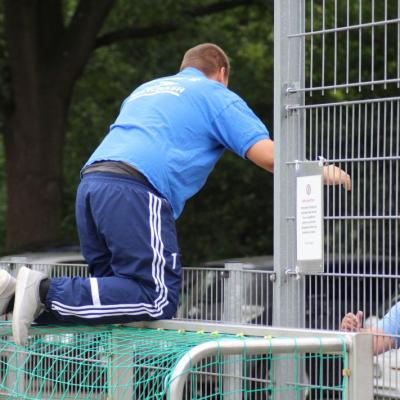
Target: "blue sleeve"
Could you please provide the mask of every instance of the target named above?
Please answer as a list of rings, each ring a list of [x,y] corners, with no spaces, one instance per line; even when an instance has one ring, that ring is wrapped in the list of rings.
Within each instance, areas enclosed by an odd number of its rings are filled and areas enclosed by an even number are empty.
[[[385,333],[389,335],[400,335],[400,302],[398,302],[390,309],[378,323],[377,328],[382,330]],[[395,341],[397,348],[400,344],[400,337],[395,337],[391,338]]]
[[[214,133],[217,141],[230,150],[242,157],[245,158],[246,153],[251,146],[261,140],[265,139],[269,139],[269,133],[266,127],[262,122],[247,105],[243,100],[239,99],[227,106],[216,118],[213,123]]]

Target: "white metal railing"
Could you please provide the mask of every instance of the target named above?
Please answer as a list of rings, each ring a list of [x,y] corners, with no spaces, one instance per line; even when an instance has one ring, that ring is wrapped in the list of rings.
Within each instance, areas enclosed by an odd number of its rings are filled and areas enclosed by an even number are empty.
[[[372,335],[351,333],[344,336],[340,332],[315,331],[256,326],[248,325],[203,323],[202,322],[175,321],[158,321],[127,324],[131,326],[144,327],[156,329],[166,329],[194,331],[213,332],[217,330],[222,333],[232,333],[257,337],[277,337],[271,341],[253,338],[242,340],[226,340],[218,342],[208,342],[194,348],[182,357],[173,370],[170,380],[171,384],[168,394],[168,399],[173,400],[183,399],[183,389],[190,370],[189,366],[193,366],[198,362],[216,354],[232,355],[239,354],[246,348],[246,354],[264,354],[267,348],[271,354],[280,354],[298,352],[302,354],[307,353],[317,353],[330,354],[342,351],[344,345],[348,356],[348,370],[343,374],[349,376],[348,384],[343,399],[373,399],[372,342]],[[285,399],[298,398],[299,394],[285,393]],[[286,363],[286,367],[290,369],[290,363]],[[343,371],[338,371],[342,377]],[[238,395],[234,399],[241,399]]]

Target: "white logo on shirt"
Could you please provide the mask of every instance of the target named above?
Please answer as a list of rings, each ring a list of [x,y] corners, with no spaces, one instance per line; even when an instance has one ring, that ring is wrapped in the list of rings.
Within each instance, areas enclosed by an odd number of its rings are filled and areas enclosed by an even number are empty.
[[[148,86],[134,92],[128,97],[127,102],[130,102],[141,97],[146,96],[150,96],[160,94],[171,94],[176,96],[180,96],[184,92],[185,88],[172,81],[160,81],[150,86]]]

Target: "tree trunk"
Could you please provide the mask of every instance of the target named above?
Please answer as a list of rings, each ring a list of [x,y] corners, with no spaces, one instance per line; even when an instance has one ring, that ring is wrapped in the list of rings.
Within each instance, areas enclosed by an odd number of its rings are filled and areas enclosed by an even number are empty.
[[[40,96],[29,92],[29,97],[16,99],[15,109],[8,122],[8,133],[5,137],[7,189],[8,194],[6,247],[6,251],[14,251],[48,245],[57,244],[61,238],[60,228],[61,224],[63,168],[63,146],[67,108],[66,100],[56,97],[50,88],[40,91]]]
[[[26,250],[59,243],[61,238],[61,224],[63,181],[63,147],[70,96],[75,82],[86,64],[94,45],[98,33],[115,0],[81,0],[76,7],[75,12],[68,26],[64,25],[62,0],[6,0],[5,5],[6,28],[11,76],[12,106],[6,121],[5,143],[7,191],[6,238],[6,251]]]

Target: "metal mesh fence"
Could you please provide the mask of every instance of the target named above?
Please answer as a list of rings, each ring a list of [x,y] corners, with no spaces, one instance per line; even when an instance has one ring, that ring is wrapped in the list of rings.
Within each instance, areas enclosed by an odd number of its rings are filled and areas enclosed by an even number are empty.
[[[184,268],[183,273],[183,285],[181,297],[181,304],[178,310],[177,317],[181,319],[240,323],[248,323],[260,325],[270,325],[272,321],[272,296],[273,292],[272,283],[274,276],[272,265],[270,271],[260,270],[262,266],[236,265],[229,264],[226,266],[222,265],[218,267]]]
[[[283,1],[274,3],[278,9],[276,46],[279,46],[277,64],[282,71],[276,84],[278,113],[275,120],[280,166],[276,210],[277,220],[275,253],[278,281],[276,298],[285,299],[279,305],[274,301],[274,313],[287,316],[279,321],[285,326],[330,329],[339,329],[342,318],[349,312],[363,311],[364,326],[376,334],[376,340],[391,337],[390,346],[378,349],[375,358],[375,398],[400,398],[400,358],[396,347],[400,331],[400,315],[395,307],[388,316],[388,311],[399,302],[399,276],[400,106],[400,0],[325,0]],[[322,156],[328,164],[334,163],[352,176],[352,190],[348,192],[339,186],[325,186],[324,191],[324,270],[323,274],[295,275],[296,249],[295,200],[289,197],[296,178],[294,170],[297,160],[314,160]],[[386,315],[385,325],[381,319]]]

